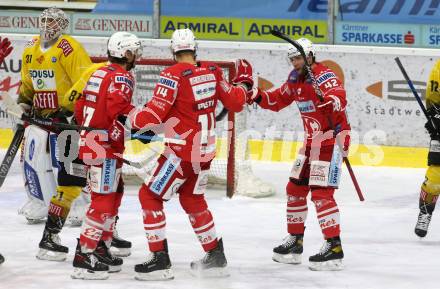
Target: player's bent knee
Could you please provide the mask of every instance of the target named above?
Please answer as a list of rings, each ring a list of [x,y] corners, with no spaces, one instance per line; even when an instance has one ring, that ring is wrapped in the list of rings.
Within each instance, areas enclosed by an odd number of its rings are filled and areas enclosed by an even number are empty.
[[[325,200],[334,202],[334,198],[333,197],[335,189],[331,188],[315,188],[311,190],[311,200],[314,202]]]
[[[118,193],[103,194],[92,192],[92,201],[90,206],[90,210],[95,210],[95,211],[108,214],[115,215],[115,201]]]
[[[308,193],[309,189],[309,187],[305,185],[300,185],[294,182],[291,181],[290,180],[286,186],[286,191],[287,195],[291,196],[306,197]]]
[[[140,189],[139,192],[139,200],[141,204],[143,210],[147,210],[158,211],[163,210],[163,202],[157,195],[153,194],[145,184],[143,184]]]
[[[184,195],[180,194],[179,197],[180,204],[187,214],[192,214],[199,213],[204,211],[208,208],[204,195]]]

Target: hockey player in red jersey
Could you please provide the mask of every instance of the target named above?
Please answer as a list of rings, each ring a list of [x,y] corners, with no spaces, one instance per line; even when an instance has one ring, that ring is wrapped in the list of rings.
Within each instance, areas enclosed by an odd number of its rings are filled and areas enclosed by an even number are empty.
[[[111,36],[108,42],[108,59],[110,64],[102,67],[95,71],[89,79],[83,92],[83,96],[77,103],[75,109],[75,117],[82,126],[88,126],[109,131],[107,135],[103,135],[102,131],[80,132],[80,158],[89,166],[88,173],[88,183],[91,188],[91,203],[83,224],[80,237],[73,262],[74,270],[71,278],[88,279],[108,279],[108,272],[118,272],[122,264],[122,259],[112,256],[109,250],[113,235],[113,228],[120,204],[124,189],[121,173],[122,161],[115,156],[122,155],[124,148],[124,128],[117,119],[121,116],[127,115],[133,107],[131,102],[134,86],[134,79],[130,71],[134,66],[134,62],[142,54],[141,41],[134,34],[123,32],[117,32]]]
[[[306,197],[311,191],[311,198],[316,208],[318,219],[325,241],[323,246],[319,253],[309,258],[311,270],[338,270],[342,269],[343,254],[340,237],[339,209],[333,197],[335,190],[338,186],[341,172],[342,156],[347,153],[350,139],[349,135],[350,129],[346,114],[346,93],[340,80],[333,71],[315,60],[315,50],[311,41],[302,37],[298,41],[305,51],[318,85],[322,93],[324,101],[320,101],[307,74],[301,54],[293,45],[289,45],[287,55],[294,68],[290,73],[286,82],[276,89],[269,91],[264,91],[254,88],[254,92],[248,103],[256,102],[261,108],[278,111],[288,106],[295,101],[299,109],[305,130],[304,143],[293,166],[286,189],[287,195],[287,229],[289,234],[284,240],[282,244],[273,249],[273,260],[281,263],[300,264],[303,245],[304,225],[308,210]],[[337,135],[343,148],[339,147],[335,142]]]
[[[188,215],[192,227],[206,254],[203,259],[191,262],[191,272],[205,276],[226,276],[227,261],[224,252],[222,239],[217,237],[212,214],[209,210],[204,196],[210,164],[216,152],[215,121],[215,108],[219,99],[229,111],[240,112],[246,100],[246,94],[253,87],[252,68],[246,60],[237,60],[237,74],[234,82],[238,86],[233,86],[225,80],[221,69],[213,63],[196,60],[197,45],[192,31],[188,29],[179,29],[172,34],[171,49],[177,63],[161,72],[152,98],[143,109],[130,115],[132,126],[136,129],[148,129],[161,124],[164,130],[165,137],[181,138],[186,141],[186,145],[167,144],[164,151],[159,158],[150,178],[146,180],[140,189],[139,196],[143,211],[144,226],[151,253],[146,262],[135,266],[138,280],[160,280],[173,278],[165,231],[166,223],[163,202],[169,200],[176,192],[179,196],[180,204]]]

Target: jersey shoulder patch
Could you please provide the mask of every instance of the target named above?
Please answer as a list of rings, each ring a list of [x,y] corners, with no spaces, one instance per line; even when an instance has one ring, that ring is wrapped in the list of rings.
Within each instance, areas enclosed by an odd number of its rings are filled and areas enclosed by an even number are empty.
[[[133,79],[129,76],[131,75],[123,74],[119,74],[119,73],[115,75],[114,79],[115,83],[124,84],[126,84],[132,91],[134,87]]]
[[[56,47],[61,49],[64,56],[66,57],[70,55],[74,50],[74,49],[71,43],[66,37],[62,37],[60,41],[57,45],[58,46]]]

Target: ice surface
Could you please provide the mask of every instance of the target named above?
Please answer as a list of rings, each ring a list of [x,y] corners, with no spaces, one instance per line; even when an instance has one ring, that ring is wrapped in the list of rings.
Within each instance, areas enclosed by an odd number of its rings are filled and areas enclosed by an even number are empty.
[[[67,261],[61,263],[37,260],[35,256],[44,225],[27,225],[23,216],[17,215],[17,210],[25,199],[22,178],[16,165],[0,190],[0,251],[6,258],[6,262],[0,266],[0,289],[43,288],[131,288],[143,286],[150,288],[208,289],[245,288],[260,289],[277,288],[438,288],[440,261],[440,237],[439,218],[435,212],[428,236],[423,240],[418,239],[413,232],[418,212],[418,197],[421,183],[424,178],[424,169],[354,167],[366,199],[364,203],[359,202],[346,170],[336,196],[341,212],[345,270],[340,272],[313,272],[308,269],[308,256],[317,252],[324,241],[317,223],[314,205],[309,203],[310,207],[304,243],[303,265],[278,264],[271,260],[272,248],[279,243],[286,234],[284,190],[291,164],[256,162],[254,166],[255,173],[276,186],[279,194],[267,199],[253,199],[241,197],[226,199],[223,192],[211,191],[207,193],[209,206],[214,215],[217,231],[223,237],[231,276],[225,279],[198,279],[189,274],[189,262],[204,255],[195,237],[187,217],[175,197],[166,204],[168,242],[175,277],[173,281],[144,283],[134,280],[133,265],[143,262],[148,253],[136,187],[129,187],[121,205],[118,229],[121,236],[133,242],[133,254],[124,260],[122,272],[111,275],[109,280],[101,281],[71,280],[73,252],[80,229],[67,227],[61,233],[62,242],[70,247]]]

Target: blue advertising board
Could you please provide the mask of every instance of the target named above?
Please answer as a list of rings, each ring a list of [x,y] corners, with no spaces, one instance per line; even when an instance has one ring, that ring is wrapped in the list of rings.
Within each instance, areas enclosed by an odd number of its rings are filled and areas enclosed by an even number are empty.
[[[215,17],[255,18],[282,19],[327,20],[328,0],[221,0],[161,0],[161,15],[168,16]],[[394,23],[437,24],[440,18],[440,0],[356,0],[338,0],[338,21],[345,21],[373,22]],[[153,14],[153,0],[107,0],[98,2],[93,12],[105,13]]]
[[[337,22],[335,29],[335,44],[346,44],[367,45],[390,46],[395,46],[416,47],[422,45],[422,25],[406,24],[374,23],[362,22]]]

